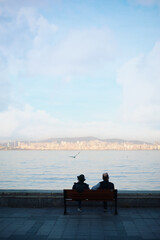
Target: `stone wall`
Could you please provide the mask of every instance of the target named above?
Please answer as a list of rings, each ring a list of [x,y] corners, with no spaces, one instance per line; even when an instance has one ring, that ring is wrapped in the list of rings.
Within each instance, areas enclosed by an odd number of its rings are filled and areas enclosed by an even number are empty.
[[[46,208],[53,207],[62,207],[63,205],[63,190],[5,190],[1,189],[0,192],[0,207],[32,207],[38,208],[48,207]],[[160,207],[160,191],[124,191],[120,190],[122,191],[118,191],[118,207]],[[101,202],[84,202],[83,205],[92,206],[96,206],[101,204]],[[73,205],[78,204],[75,202],[70,202],[69,205]]]

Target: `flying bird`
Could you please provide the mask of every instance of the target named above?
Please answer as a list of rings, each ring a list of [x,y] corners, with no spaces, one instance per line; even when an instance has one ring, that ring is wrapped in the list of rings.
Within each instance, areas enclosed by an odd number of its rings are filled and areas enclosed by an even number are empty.
[[[79,156],[80,152],[77,153],[77,154],[73,156],[69,156],[69,157],[76,158],[78,154]]]

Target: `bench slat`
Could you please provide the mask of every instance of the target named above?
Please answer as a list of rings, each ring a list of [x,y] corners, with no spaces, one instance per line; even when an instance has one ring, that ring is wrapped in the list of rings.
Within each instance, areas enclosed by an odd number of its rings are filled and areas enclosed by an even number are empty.
[[[106,190],[102,189],[96,190],[85,190],[82,192],[81,193],[76,191],[77,190],[65,189],[64,190],[64,215],[66,212],[66,201],[100,201],[114,201],[115,203],[115,214],[117,214],[117,190],[112,190],[108,189]]]
[[[115,194],[114,190],[110,191],[112,190],[107,191],[109,190],[84,190],[84,191],[80,193],[75,190],[65,190],[66,192],[66,200],[96,200],[108,200],[113,201],[115,198]]]

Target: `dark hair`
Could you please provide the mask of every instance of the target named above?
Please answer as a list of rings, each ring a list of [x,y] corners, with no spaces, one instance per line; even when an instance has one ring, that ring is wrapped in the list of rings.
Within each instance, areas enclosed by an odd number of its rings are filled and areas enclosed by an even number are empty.
[[[80,182],[84,182],[85,181],[85,177],[82,173],[81,175],[77,176],[77,178],[79,181]]]
[[[108,180],[109,178],[109,177],[108,173],[103,173],[103,180]]]

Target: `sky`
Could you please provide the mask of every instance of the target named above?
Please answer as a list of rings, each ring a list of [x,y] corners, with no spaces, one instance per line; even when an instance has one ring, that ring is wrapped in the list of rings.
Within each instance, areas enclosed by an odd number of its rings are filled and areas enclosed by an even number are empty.
[[[35,140],[60,137],[77,137],[92,136],[104,139],[115,138],[130,140],[142,140],[152,142],[160,141],[160,0],[48,0],[0,0],[0,140]]]

